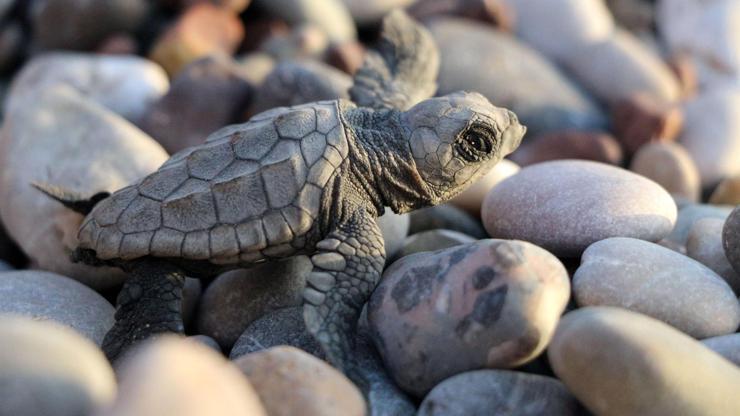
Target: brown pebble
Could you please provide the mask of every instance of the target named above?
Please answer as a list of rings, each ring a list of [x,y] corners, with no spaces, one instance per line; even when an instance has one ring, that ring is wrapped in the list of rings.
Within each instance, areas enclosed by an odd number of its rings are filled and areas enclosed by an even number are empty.
[[[709,201],[710,204],[721,205],[740,205],[740,175],[737,176],[725,178],[715,189],[711,195]]]
[[[633,154],[644,144],[657,141],[664,142],[673,142],[681,131],[683,124],[683,116],[680,108],[654,96],[639,93],[617,103],[613,108],[612,117],[613,127],[616,136],[628,154]]]
[[[668,58],[667,63],[669,67],[674,73],[678,81],[682,98],[687,98],[695,95],[698,89],[698,76],[696,66],[689,54],[679,53]]]
[[[337,45],[333,45],[327,50],[326,62],[335,67],[351,75],[353,75],[361,66],[363,62],[365,54],[365,49],[360,42],[352,41]]]
[[[618,142],[610,134],[599,132],[575,131],[563,131],[540,135],[528,141],[511,155],[510,159],[522,166],[525,166],[545,161],[561,159],[582,159],[596,161],[616,165],[622,164],[623,152]]]

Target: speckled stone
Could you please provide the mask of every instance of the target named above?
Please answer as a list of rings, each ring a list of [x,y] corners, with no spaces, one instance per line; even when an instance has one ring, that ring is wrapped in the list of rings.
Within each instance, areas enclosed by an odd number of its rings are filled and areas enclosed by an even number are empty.
[[[737,387],[740,383],[740,370],[698,342],[667,325],[650,317],[618,308],[592,307],[579,309],[564,316],[548,349],[548,357],[556,374],[576,397],[594,414],[605,416],[630,415],[716,415],[735,414],[740,407],[740,397],[737,393]]]
[[[496,238],[519,239],[537,244],[559,256],[575,257],[581,254],[590,244],[608,237],[623,236],[658,241],[670,232],[676,220],[676,205],[668,193],[656,183],[626,170],[604,164],[588,161],[564,160],[537,164],[527,167],[498,185],[489,193],[483,205],[482,216],[484,225],[491,236]]]
[[[735,333],[716,337],[708,338],[701,341],[705,346],[719,354],[737,366],[740,366],[740,333]]]
[[[52,273],[40,271],[25,270],[0,273],[0,313],[9,313],[22,315],[37,320],[49,320],[70,327],[100,346],[106,333],[113,326],[115,309],[107,300],[91,289],[74,280]]]
[[[393,258],[401,248],[409,232],[410,224],[410,218],[409,214],[395,214],[390,208],[386,208],[384,214],[378,218],[378,224],[384,239],[384,243],[386,254],[386,258]]]
[[[699,172],[691,156],[684,147],[676,143],[650,143],[641,147],[634,156],[630,165],[630,170],[646,177],[656,182],[672,195],[690,201],[695,202],[699,201],[701,190]]]
[[[473,237],[477,239],[486,238],[487,234],[480,221],[464,211],[450,204],[444,204],[412,211],[409,215],[410,219],[409,234],[413,235],[425,231],[440,229],[446,229],[456,231]]]
[[[582,130],[599,130],[606,127],[607,120],[594,103],[568,80],[546,58],[509,34],[502,33],[487,25],[467,19],[443,17],[430,22],[429,29],[440,47],[441,61],[438,80],[438,94],[445,94],[461,90],[478,91],[498,105],[511,109],[528,128],[527,136],[535,136],[541,133],[571,129]]]
[[[726,256],[722,243],[722,232],[725,220],[717,218],[706,218],[696,221],[690,230],[686,245],[688,256],[700,262],[711,269],[726,281],[736,294],[740,294],[740,275],[731,266]]]
[[[492,168],[489,173],[479,179],[468,188],[451,200],[450,204],[464,210],[472,216],[479,217],[482,203],[488,192],[496,185],[505,179],[519,171],[520,167],[514,162],[505,158]]]
[[[722,180],[712,193],[709,199],[709,204],[732,205],[740,205],[740,175],[729,177]]]
[[[0,363],[0,415],[42,416],[71,416],[88,415],[108,404],[114,399],[116,392],[115,376],[103,353],[90,341],[69,328],[50,322],[37,321],[26,317],[0,315]]]
[[[238,368],[208,347],[186,339],[172,335],[165,335],[143,344],[125,358],[117,372],[120,383],[118,397],[113,405],[98,415],[103,416],[125,416],[132,415],[147,416],[172,415],[192,416],[209,415],[243,415],[266,416],[267,414],[250,382],[241,373]]]
[[[291,306],[298,306],[302,304],[302,293],[306,283],[306,278],[312,269],[312,262],[305,256],[297,256],[278,263],[262,265],[249,269],[231,271],[221,275],[209,285],[201,299],[196,324],[199,333],[213,337],[228,352],[247,327],[258,318],[273,310]]]
[[[552,160],[567,159],[580,159],[606,163],[620,166],[623,158],[623,153],[619,143],[610,135],[606,133],[582,131],[564,131],[545,134],[530,139],[516,150],[511,156],[514,161],[523,167],[529,165]]]
[[[462,372],[482,368],[506,368],[518,366],[536,357],[545,347],[570,294],[568,276],[564,267],[555,257],[538,247],[522,241],[484,240],[430,253],[420,253],[403,258],[387,269],[368,306],[368,316],[374,341],[388,370],[401,388],[416,396],[422,396],[443,379]]]
[[[689,233],[695,222],[703,218],[711,218],[726,219],[732,210],[732,207],[726,206],[718,206],[706,204],[690,204],[683,207],[679,210],[675,226],[666,239],[680,245],[686,246]]]
[[[609,238],[593,244],[583,253],[581,265],[573,275],[573,292],[579,306],[617,306],[647,315],[662,321],[695,338],[704,338],[732,333],[740,327],[740,303],[730,287],[722,278],[708,268],[690,258],[653,243],[630,238]]]
[[[421,404],[418,416],[457,416],[480,415],[500,415],[533,416],[547,415],[558,416],[579,415],[579,404],[560,381],[550,377],[505,370],[479,370],[464,373],[448,378],[433,388]]]
[[[298,414],[308,416],[361,416],[365,414],[366,405],[361,393],[344,375],[325,362],[297,348],[286,346],[278,346],[243,356],[233,362],[250,380],[270,416],[289,416]]]
[[[723,227],[722,238],[722,242],[725,252],[726,257],[736,272],[740,274],[740,205],[731,212]]]
[[[444,249],[458,245],[475,242],[476,239],[465,234],[456,231],[441,229],[424,231],[407,237],[402,248],[397,255],[398,259],[413,254],[421,252],[429,252]]]

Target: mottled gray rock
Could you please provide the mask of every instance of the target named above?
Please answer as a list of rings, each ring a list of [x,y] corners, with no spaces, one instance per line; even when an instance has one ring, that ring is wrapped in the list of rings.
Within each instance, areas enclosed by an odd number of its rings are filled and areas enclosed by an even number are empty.
[[[50,322],[41,322],[25,317],[0,315],[0,337],[3,341],[0,347],[0,412],[3,416],[71,416],[88,415],[108,404],[114,399],[116,392],[116,383],[113,371],[102,352],[90,341],[69,328]]]
[[[425,231],[440,229],[446,229],[456,231],[468,235],[477,239],[486,238],[487,234],[480,222],[469,214],[458,208],[449,204],[444,204],[413,211],[409,214],[410,219],[409,234],[411,235]]]
[[[350,14],[342,0],[255,0],[256,4],[266,9],[272,14],[283,19],[293,26],[297,26],[304,23],[311,23],[321,28],[334,43],[341,43],[355,39],[357,35],[355,26]]]
[[[554,378],[505,370],[478,370],[464,373],[448,378],[433,388],[421,404],[418,416],[457,416],[480,415],[537,416],[544,415],[561,416],[578,415],[580,406],[576,400],[560,381]]]
[[[668,193],[653,181],[620,168],[595,162],[571,160],[562,160],[531,165],[496,186],[487,196],[482,209],[483,222],[489,234],[495,238],[518,239],[532,242],[560,256],[577,257],[592,243],[610,237],[622,236],[657,241],[668,235],[676,220],[676,205]]]
[[[701,191],[700,176],[697,168],[691,156],[684,147],[677,143],[663,142],[655,142],[641,146],[630,163],[630,170],[654,181],[660,185],[673,196],[694,202],[699,200]]]
[[[281,262],[259,266],[251,269],[230,271],[220,276],[209,285],[201,299],[197,319],[198,332],[213,337],[226,351],[230,350],[239,337],[251,323],[271,311],[290,306],[298,306],[302,304],[302,292],[306,285],[306,278],[313,268],[309,258],[305,256],[297,256]]]
[[[210,56],[191,63],[181,70],[173,80],[170,88],[166,95],[154,103],[138,124],[145,131],[161,144],[171,154],[188,147],[201,144],[210,133],[226,125],[237,122],[253,97],[255,89],[244,68],[229,57],[219,56]]]
[[[386,252],[386,257],[391,259],[401,248],[403,243],[409,232],[410,218],[410,214],[395,214],[390,208],[386,208],[384,214],[378,218],[378,224],[384,239],[384,243]]]
[[[473,217],[480,217],[481,206],[486,195],[493,187],[508,177],[514,174],[520,170],[519,166],[514,162],[504,159],[495,166],[492,170],[450,201],[450,204],[464,210]]]
[[[705,218],[709,218],[726,219],[732,210],[732,207],[726,206],[718,206],[706,204],[688,204],[681,208],[678,212],[677,220],[673,229],[666,239],[680,245],[685,246],[691,229],[696,221]]]
[[[396,256],[400,258],[416,253],[434,251],[451,247],[458,245],[475,242],[476,239],[465,234],[456,231],[441,229],[430,230],[417,233],[406,238],[402,248]]]
[[[617,306],[647,315],[664,322],[696,338],[704,338],[732,333],[740,327],[740,305],[736,296],[726,282],[711,270],[690,258],[653,243],[630,238],[609,238],[593,244],[583,253],[581,265],[573,276],[573,292],[579,306]]]
[[[440,94],[461,90],[478,91],[497,104],[512,109],[528,128],[528,135],[532,136],[551,131],[560,131],[569,129],[584,130],[602,130],[606,125],[606,119],[594,103],[577,88],[543,57],[511,36],[497,31],[491,27],[465,19],[441,18],[431,22],[429,28],[439,45],[441,56],[441,64],[438,82]]]
[[[368,317],[374,341],[388,370],[401,388],[416,396],[421,396],[442,380],[457,373],[482,368],[507,368],[520,365],[534,358],[545,348],[570,295],[570,286],[565,268],[555,257],[538,247],[522,241],[484,240],[430,253],[420,253],[400,259],[387,269],[368,306]]]
[[[629,415],[675,415],[680,414],[713,415],[735,414],[740,407],[740,395],[736,394],[740,379],[740,370],[690,337],[655,319],[619,308],[590,307],[576,310],[563,317],[548,349],[548,357],[557,376],[579,400],[594,414],[606,416]]]
[[[113,326],[115,309],[109,302],[96,292],[76,281],[57,274],[40,271],[25,270],[0,273],[0,313],[10,313],[26,316],[35,320],[50,320],[72,328],[100,346],[106,333]]]
[[[325,359],[325,355],[320,345],[306,328],[301,307],[289,307],[268,312],[248,326],[235,343],[229,355],[232,360],[253,352],[280,345],[289,345],[303,350],[319,358]]]
[[[737,206],[731,213],[727,219],[723,228],[722,241],[726,256],[732,266],[737,273],[740,273],[740,206]]]
[[[701,341],[705,346],[719,354],[737,366],[740,366],[740,333],[735,333],[716,337],[708,338]]]
[[[703,264],[712,270],[725,280],[735,293],[740,294],[740,275],[733,269],[728,260],[722,244],[722,232],[725,220],[717,218],[704,218],[696,221],[690,230],[686,245],[687,251],[687,255]]]

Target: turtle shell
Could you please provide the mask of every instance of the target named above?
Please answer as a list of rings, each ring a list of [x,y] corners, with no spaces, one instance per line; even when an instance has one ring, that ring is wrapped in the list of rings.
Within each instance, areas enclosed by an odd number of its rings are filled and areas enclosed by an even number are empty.
[[[98,204],[84,221],[79,233],[79,247],[94,249],[101,260],[117,259],[129,260],[145,256],[206,260],[219,264],[253,263],[269,257],[289,255],[302,248],[306,234],[313,226],[319,214],[324,187],[348,154],[347,137],[340,121],[338,101],[327,101],[292,107],[273,109],[255,116],[247,123],[225,127],[209,136],[204,144],[184,150],[173,156],[158,170],[135,184],[119,190]]]

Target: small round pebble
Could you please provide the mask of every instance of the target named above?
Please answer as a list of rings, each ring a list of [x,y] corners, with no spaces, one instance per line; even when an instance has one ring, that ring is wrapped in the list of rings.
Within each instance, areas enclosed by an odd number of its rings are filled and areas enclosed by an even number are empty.
[[[448,378],[433,388],[421,404],[418,416],[457,416],[480,415],[537,416],[543,415],[560,416],[579,415],[579,404],[560,381],[550,377],[505,370],[478,370],[464,373]]]
[[[450,201],[450,204],[464,210],[472,216],[479,217],[483,200],[489,191],[500,182],[519,171],[521,169],[515,162],[505,159],[499,162],[489,173],[482,177],[465,190]]]
[[[728,283],[735,293],[740,294],[740,275],[731,266],[726,256],[722,243],[722,231],[725,221],[717,218],[704,218],[695,222],[690,231],[687,241],[687,255],[703,264],[714,271]]]
[[[712,193],[709,200],[709,204],[728,205],[740,205],[740,175],[729,177],[722,180]]]
[[[660,142],[647,144],[639,148],[632,160],[629,170],[646,177],[659,184],[672,195],[696,203],[700,198],[701,188],[699,172],[691,156],[684,147],[677,143],[665,143]]]
[[[113,370],[102,352],[90,341],[69,328],[50,322],[37,321],[26,317],[0,315],[0,414],[10,416],[71,416],[88,415],[113,401],[116,391],[116,384]]]
[[[715,218],[725,220],[732,210],[732,207],[726,206],[720,206],[705,204],[689,204],[684,206],[679,210],[675,226],[666,239],[671,241],[677,244],[685,246],[691,229],[696,221],[705,218]]]
[[[601,307],[590,307],[576,310],[563,317],[548,350],[548,357],[555,373],[575,396],[594,414],[602,416],[641,415],[725,415],[736,414],[740,408],[740,397],[737,393],[737,387],[740,383],[740,369],[686,335],[655,319],[619,308]]]
[[[722,238],[722,243],[725,251],[725,255],[736,272],[740,274],[740,206],[737,206],[732,212],[727,219],[723,227]]]
[[[529,241],[563,257],[577,257],[591,244],[609,237],[622,236],[657,241],[663,238],[671,231],[676,220],[676,204],[667,192],[655,182],[621,168],[589,161],[563,160],[541,163],[529,166],[497,185],[488,195],[483,204],[482,219],[488,233],[495,238],[518,239]]]
[[[245,355],[233,362],[250,380],[270,416],[290,416],[294,415],[315,416],[361,416],[365,414],[365,400],[355,385],[341,373],[325,362],[299,349],[288,346],[279,346]]]
[[[98,345],[101,344],[106,333],[113,325],[115,309],[107,300],[93,290],[74,280],[54,273],[32,270],[25,270],[0,273],[0,313],[9,313],[22,315],[37,320],[50,320],[69,327],[75,330]]]
[[[100,416],[152,416],[169,415],[188,416],[217,415],[229,416],[234,415],[266,416],[267,414],[253,387],[236,366],[208,347],[173,335],[165,335],[141,345],[124,359],[118,372],[120,386],[117,399],[111,407],[100,413]]]
[[[414,254],[400,259],[386,270],[368,305],[368,317],[373,338],[388,370],[401,388],[416,396],[422,396],[443,379],[462,372],[482,368],[506,368],[518,366],[534,358],[545,348],[570,295],[570,286],[566,270],[556,257],[538,247],[522,241],[483,240],[435,252]]]
[[[740,325],[740,303],[730,287],[721,277],[697,261],[661,246],[641,240],[629,238],[609,238],[593,244],[583,254],[580,266],[573,276],[573,292],[579,306],[618,306],[659,319],[696,338],[705,338],[734,332]]]
[[[731,362],[740,367],[740,333],[734,333],[736,334],[731,334],[705,339],[701,341],[707,347],[716,352]]]
[[[456,231],[441,229],[425,231],[407,237],[402,248],[396,257],[401,258],[413,254],[421,252],[426,252],[439,250],[476,241],[476,239],[465,234]]]

